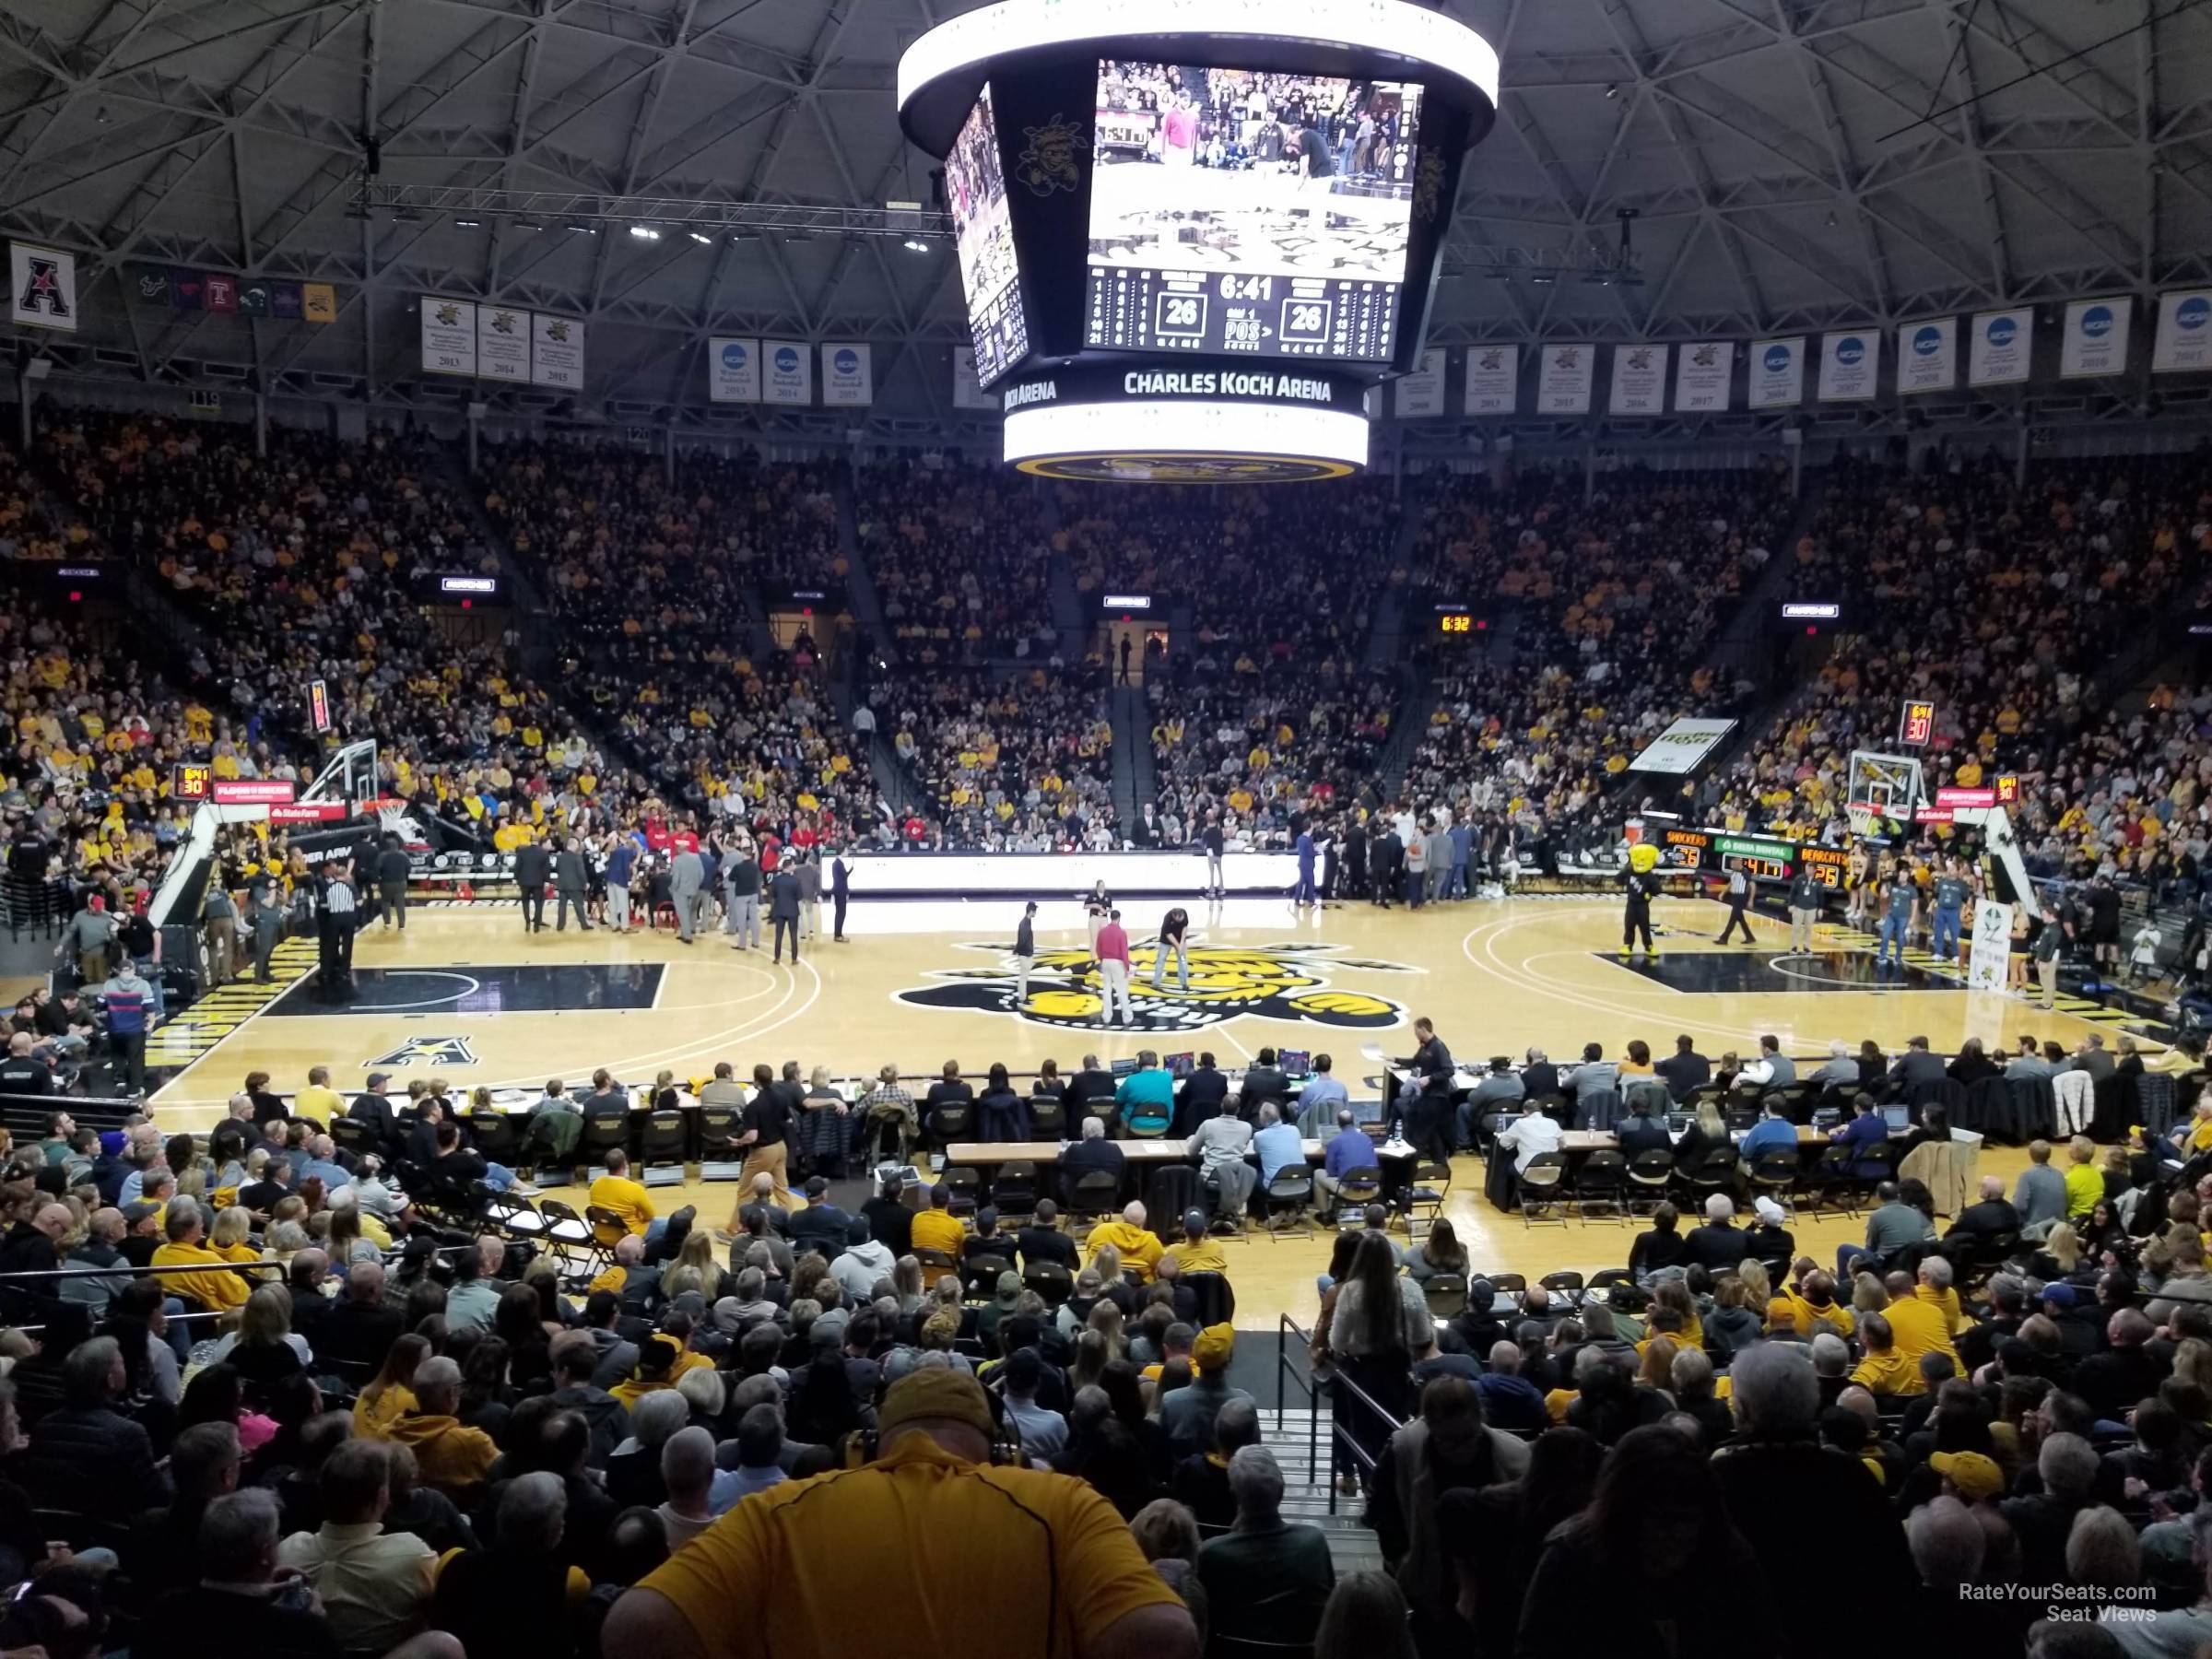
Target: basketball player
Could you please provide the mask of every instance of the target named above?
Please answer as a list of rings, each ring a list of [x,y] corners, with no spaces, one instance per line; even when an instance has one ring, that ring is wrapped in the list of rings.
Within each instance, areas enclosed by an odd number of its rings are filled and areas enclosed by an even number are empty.
[[[1188,961],[1185,940],[1190,919],[1184,908],[1177,907],[1168,912],[1162,922],[1156,948],[1152,984],[1155,991],[1162,990],[1165,967],[1171,950],[1176,959],[1180,992],[1189,992]]]
[[[1726,877],[1726,900],[1729,914],[1716,943],[1724,946],[1729,943],[1735,929],[1741,928],[1747,944],[1756,943],[1755,936],[1748,924],[1746,913],[1747,906],[1754,900],[1756,892],[1755,880],[1739,862],[1731,865]]]
[[[1624,960],[1638,950],[1637,940],[1641,935],[1642,951],[1655,959],[1656,953],[1653,937],[1650,916],[1650,900],[1661,889],[1656,873],[1630,869],[1626,875],[1623,947]]]

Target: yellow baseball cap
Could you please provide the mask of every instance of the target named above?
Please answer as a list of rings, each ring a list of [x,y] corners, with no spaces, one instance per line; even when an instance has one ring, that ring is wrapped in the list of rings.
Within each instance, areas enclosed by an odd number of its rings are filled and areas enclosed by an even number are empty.
[[[1193,1345],[1192,1360],[1196,1369],[1211,1373],[1224,1369],[1233,1355],[1234,1336],[1233,1328],[1225,1323],[1206,1328],[1198,1334]]]
[[[908,1373],[887,1390],[878,1416],[878,1433],[884,1437],[906,1422],[921,1419],[946,1419],[965,1424],[989,1439],[995,1435],[995,1427],[985,1394],[980,1382],[970,1372],[928,1368]]]
[[[1978,1501],[2002,1495],[2006,1488],[2006,1478],[1999,1465],[1987,1455],[1971,1452],[1936,1453],[1930,1459],[1931,1466],[1952,1484],[1968,1500]]]

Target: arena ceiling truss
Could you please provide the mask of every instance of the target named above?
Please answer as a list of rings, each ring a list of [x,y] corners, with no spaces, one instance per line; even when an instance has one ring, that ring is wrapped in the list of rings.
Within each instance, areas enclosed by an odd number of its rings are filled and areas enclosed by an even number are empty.
[[[591,324],[591,416],[652,421],[702,403],[704,340],[719,333],[874,343],[879,429],[924,431],[950,418],[950,353],[965,332],[949,251],[811,226],[779,208],[870,208],[928,196],[926,163],[900,138],[889,92],[899,53],[953,6],[899,0],[0,0],[0,231],[75,250],[86,277],[83,328],[54,355],[112,377],[435,406],[466,395],[416,375],[415,300],[429,291],[580,314]],[[1753,335],[2212,278],[2212,0],[1450,0],[1504,55],[1502,116],[1466,172],[1431,341]],[[758,227],[630,238],[613,220],[578,230],[552,216],[360,210],[366,138],[389,189],[570,193],[580,199],[671,198],[757,210]],[[140,261],[339,286],[338,319],[320,329],[135,303],[127,274]],[[1600,278],[1630,211],[1638,280]],[[548,394],[504,394],[517,410],[571,412]]]

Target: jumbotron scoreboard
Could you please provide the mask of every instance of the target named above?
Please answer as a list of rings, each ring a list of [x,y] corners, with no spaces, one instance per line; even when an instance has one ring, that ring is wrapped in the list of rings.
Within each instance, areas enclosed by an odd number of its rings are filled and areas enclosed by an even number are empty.
[[[1465,159],[1495,122],[1499,57],[1483,37],[1430,6],[1405,0],[999,0],[944,23],[915,41],[898,67],[899,116],[909,139],[942,161],[942,197],[952,218],[980,382],[1002,397],[1007,461],[1043,476],[1242,482],[1339,476],[1367,465],[1367,392],[1417,361]]]

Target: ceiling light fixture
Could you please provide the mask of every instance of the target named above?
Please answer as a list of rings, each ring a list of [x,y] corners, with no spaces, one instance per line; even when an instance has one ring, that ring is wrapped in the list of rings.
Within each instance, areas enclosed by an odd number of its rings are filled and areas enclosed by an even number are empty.
[[[1620,89],[1618,83],[1610,83],[1606,87],[1604,96],[1608,101],[1617,99]]]
[[[456,218],[453,222],[457,228],[473,229],[481,228],[482,221],[472,218]]]
[[[591,235],[597,235],[597,228],[587,223],[574,222],[569,224],[566,228],[571,232]]]
[[[697,243],[703,245],[711,245],[712,238],[707,234],[694,229],[688,232],[688,237]]]
[[[930,251],[928,242],[917,237],[910,237],[904,240],[902,246],[908,251],[925,254]]]
[[[629,235],[634,239],[650,241],[656,241],[661,239],[662,233],[658,229],[646,225],[633,224],[629,227]]]

